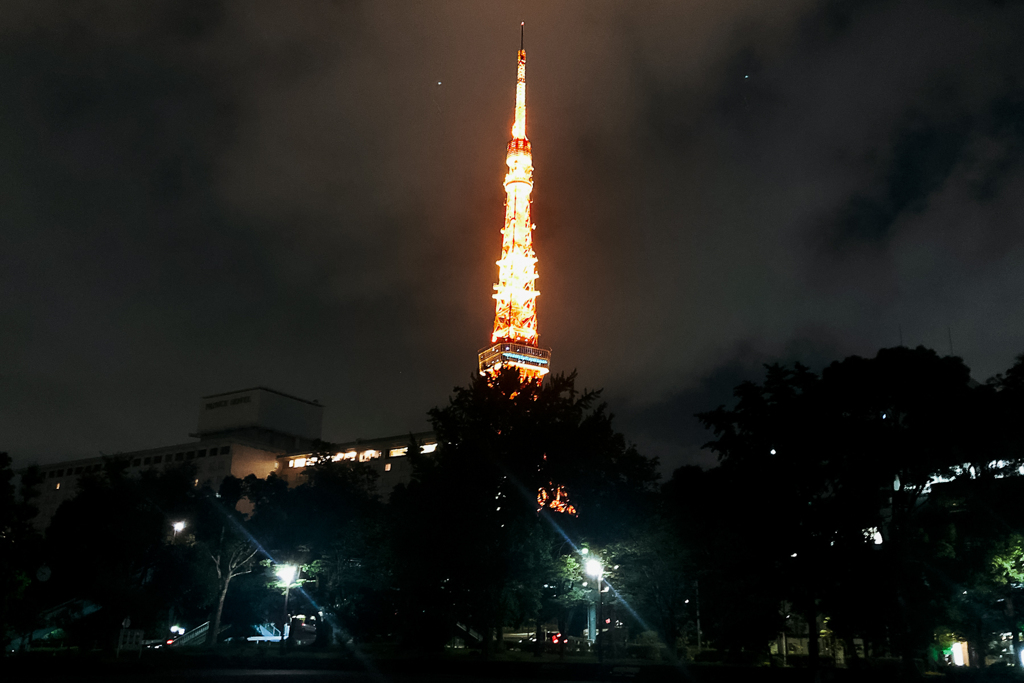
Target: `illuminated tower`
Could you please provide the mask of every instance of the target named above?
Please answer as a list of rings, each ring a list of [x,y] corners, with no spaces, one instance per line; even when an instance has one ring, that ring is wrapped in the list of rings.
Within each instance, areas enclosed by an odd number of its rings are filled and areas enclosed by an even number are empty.
[[[494,285],[496,305],[491,345],[478,353],[480,374],[498,371],[502,367],[517,367],[524,381],[540,381],[549,370],[551,350],[538,347],[536,300],[539,293],[535,288],[537,258],[532,247],[532,232],[536,226],[531,223],[530,211],[533,173],[531,146],[526,134],[526,55],[522,43],[518,55],[518,75],[516,89],[515,119],[507,149],[506,163],[509,168],[504,181],[506,196],[501,258],[498,262],[498,282]]]

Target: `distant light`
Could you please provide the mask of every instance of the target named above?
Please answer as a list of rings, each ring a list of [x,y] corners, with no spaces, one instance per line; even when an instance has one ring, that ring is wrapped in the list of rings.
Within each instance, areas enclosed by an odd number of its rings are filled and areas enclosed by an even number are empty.
[[[887,418],[887,414],[883,412],[882,417],[883,420]]]
[[[963,595],[966,595],[967,593],[966,589],[964,592],[963,590]]]
[[[443,82],[439,81],[437,83],[438,86],[441,86]]]
[[[688,604],[690,602],[689,599],[686,599],[684,602],[684,604]]]
[[[184,521],[179,521],[172,524],[173,530],[176,532],[180,532],[184,529],[186,525]]]
[[[586,555],[589,553],[589,549],[585,547],[581,549],[581,554]]]
[[[796,558],[797,557],[797,553],[792,553],[790,557],[792,558]]]
[[[771,455],[775,455],[776,453],[776,449],[772,448],[770,452]]]
[[[276,570],[277,575],[283,583],[290,585],[294,580],[297,571],[297,567],[293,565],[279,565]]]
[[[745,79],[749,79],[749,75],[745,75],[744,77]]]

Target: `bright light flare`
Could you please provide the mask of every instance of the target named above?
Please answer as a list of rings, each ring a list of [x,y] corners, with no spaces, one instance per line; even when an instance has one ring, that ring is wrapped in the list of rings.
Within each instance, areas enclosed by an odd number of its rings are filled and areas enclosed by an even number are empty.
[[[297,567],[293,565],[279,565],[276,569],[276,573],[280,580],[287,585],[289,585],[294,581],[297,571]]]

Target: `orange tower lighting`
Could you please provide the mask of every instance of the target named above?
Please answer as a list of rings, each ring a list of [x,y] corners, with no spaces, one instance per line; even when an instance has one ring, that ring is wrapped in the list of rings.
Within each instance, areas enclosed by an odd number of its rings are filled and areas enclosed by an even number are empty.
[[[532,233],[536,226],[531,223],[531,194],[533,187],[533,173],[531,145],[526,135],[526,54],[521,42],[518,58],[515,116],[507,149],[506,163],[508,170],[504,182],[506,196],[501,258],[496,263],[498,267],[498,282],[494,285],[496,305],[491,345],[478,352],[480,374],[494,373],[504,367],[518,368],[523,381],[541,381],[549,371],[551,350],[538,347],[536,299],[539,293],[535,288],[537,259],[532,244]]]

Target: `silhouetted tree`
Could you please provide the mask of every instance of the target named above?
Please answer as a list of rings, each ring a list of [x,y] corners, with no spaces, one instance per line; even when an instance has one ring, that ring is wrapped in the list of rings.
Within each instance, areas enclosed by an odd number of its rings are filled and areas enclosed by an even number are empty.
[[[19,491],[15,491],[12,462],[7,453],[0,452],[0,641],[5,642],[9,632],[24,633],[31,631],[35,625],[35,613],[39,606],[37,592],[33,588],[36,572],[42,562],[41,537],[31,523],[37,512],[35,502],[42,479],[37,467],[29,467],[21,476]]]
[[[467,387],[456,389],[447,406],[430,411],[439,446],[433,457],[416,458],[414,483],[392,495],[399,524],[396,533],[403,615],[410,632],[435,638],[433,646],[447,641],[456,622],[471,625],[484,636],[486,648],[503,625],[537,619],[550,597],[550,587],[558,569],[558,558],[567,551],[566,538],[611,539],[643,515],[654,494],[655,463],[637,454],[611,426],[611,418],[597,402],[600,393],[575,390],[575,375],[549,377],[543,385],[520,383],[517,372],[503,372],[492,378],[476,376]],[[550,492],[561,486],[579,516],[539,509],[538,493],[542,487]]]

